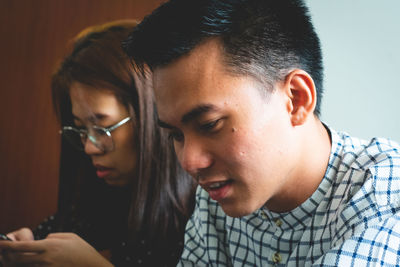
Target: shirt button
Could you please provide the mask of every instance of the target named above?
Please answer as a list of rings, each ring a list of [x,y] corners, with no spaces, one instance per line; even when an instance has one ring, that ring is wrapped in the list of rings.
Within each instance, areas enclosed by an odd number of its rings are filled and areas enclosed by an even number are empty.
[[[267,214],[263,211],[261,211],[261,214],[264,219],[268,219],[268,218]]]
[[[279,227],[282,225],[282,221],[279,219],[278,218],[275,222],[275,225]]]
[[[281,255],[277,252],[273,254],[272,259],[274,263],[279,263],[283,260],[282,259]]]

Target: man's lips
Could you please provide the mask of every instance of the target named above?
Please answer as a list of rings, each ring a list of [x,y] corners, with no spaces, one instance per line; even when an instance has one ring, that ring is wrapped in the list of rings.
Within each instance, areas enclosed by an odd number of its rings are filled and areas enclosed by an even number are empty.
[[[221,187],[230,182],[230,180],[225,180],[227,181],[222,181],[206,182],[199,182],[199,183],[202,187],[208,191],[208,190],[219,189],[217,188]]]
[[[224,181],[206,182],[205,183],[200,182],[199,184],[208,192],[211,198],[217,201],[221,200],[226,197],[228,193],[230,188],[231,188],[232,180],[228,180]]]

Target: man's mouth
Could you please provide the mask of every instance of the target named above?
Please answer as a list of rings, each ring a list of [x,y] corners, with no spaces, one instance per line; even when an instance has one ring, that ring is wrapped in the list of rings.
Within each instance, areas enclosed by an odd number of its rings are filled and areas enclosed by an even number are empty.
[[[209,185],[208,186],[209,189],[211,190],[218,189],[224,186],[229,183],[231,182],[229,181],[225,181],[223,182],[216,182]]]
[[[230,187],[231,188],[233,180],[228,180],[226,181],[212,182],[200,185],[209,193],[210,197],[216,201],[222,200],[222,199],[226,197],[229,192]]]

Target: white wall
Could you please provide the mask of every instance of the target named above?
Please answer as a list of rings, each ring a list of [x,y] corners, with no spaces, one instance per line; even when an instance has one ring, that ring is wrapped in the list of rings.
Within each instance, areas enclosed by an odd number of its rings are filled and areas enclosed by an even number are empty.
[[[337,130],[343,130],[354,136],[368,138],[375,136],[388,137],[400,142],[400,18],[400,0],[305,0],[311,12],[313,22],[322,44],[325,72],[325,92],[322,103],[322,120]]]

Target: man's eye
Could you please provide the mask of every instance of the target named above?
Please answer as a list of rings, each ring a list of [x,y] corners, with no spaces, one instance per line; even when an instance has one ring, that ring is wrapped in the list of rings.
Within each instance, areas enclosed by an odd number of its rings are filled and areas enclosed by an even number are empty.
[[[221,119],[218,119],[213,121],[200,125],[200,129],[203,131],[207,131],[206,132],[210,131],[215,130],[221,121]]]
[[[176,131],[171,131],[173,132],[170,132],[168,137],[170,137],[168,138],[174,141],[179,142],[183,141],[184,138],[183,133]]]

